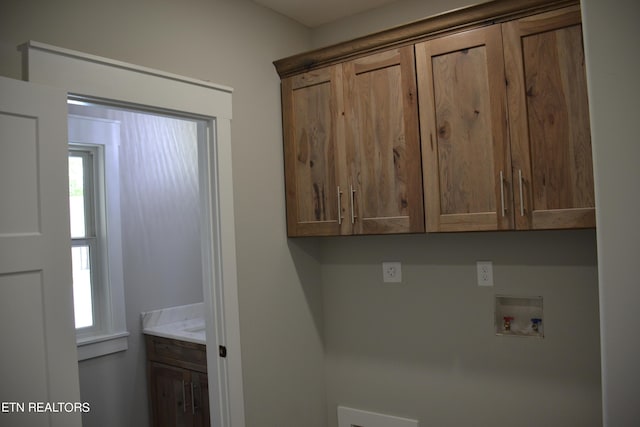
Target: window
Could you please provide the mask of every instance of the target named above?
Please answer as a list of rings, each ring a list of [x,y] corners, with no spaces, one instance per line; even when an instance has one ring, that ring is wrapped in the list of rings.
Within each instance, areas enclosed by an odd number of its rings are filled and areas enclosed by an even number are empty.
[[[77,146],[69,149],[69,185],[70,207],[70,225],[72,244],[72,263],[75,323],[76,329],[88,332],[99,329],[99,318],[98,307],[94,302],[94,297],[98,296],[107,277],[103,278],[99,272],[103,271],[100,250],[101,243],[96,232],[96,224],[102,223],[103,209],[98,205],[96,195],[102,186],[101,179],[94,173],[97,169],[95,163],[99,159],[97,147]]]
[[[114,121],[69,115],[68,121],[69,137],[69,198],[75,322],[79,361],[127,349],[127,340],[122,269],[122,257],[120,223],[119,170],[118,163],[119,123]]]

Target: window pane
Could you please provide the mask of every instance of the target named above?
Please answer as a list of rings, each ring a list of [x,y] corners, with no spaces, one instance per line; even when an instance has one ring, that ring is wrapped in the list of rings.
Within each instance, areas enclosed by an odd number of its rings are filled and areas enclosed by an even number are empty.
[[[72,238],[81,238],[86,237],[85,214],[84,177],[84,172],[83,157],[75,156],[69,156],[69,184],[70,206],[70,225]]]
[[[89,245],[85,246],[72,246],[73,287],[74,302],[75,318],[75,324],[76,328],[92,327],[94,323],[93,316],[92,288],[91,277],[91,266]]]

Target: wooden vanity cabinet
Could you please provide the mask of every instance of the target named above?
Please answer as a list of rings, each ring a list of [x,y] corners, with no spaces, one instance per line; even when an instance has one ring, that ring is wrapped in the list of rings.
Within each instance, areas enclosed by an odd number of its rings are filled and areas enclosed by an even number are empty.
[[[580,8],[575,6],[507,22],[502,25],[505,53],[505,63],[514,187],[515,220],[517,229],[542,229],[595,227],[595,201],[587,90]]]
[[[146,335],[147,369],[149,388],[149,395],[152,427],[204,427],[210,425],[210,418],[206,361],[206,349],[205,345],[170,339],[150,335]]]
[[[397,48],[283,79],[282,88],[287,226],[289,236],[406,233],[424,231],[424,223],[416,84],[413,47]]]
[[[450,231],[575,228],[595,227],[595,208],[587,93],[579,6],[574,6],[430,40],[416,45],[420,106],[427,231]]]

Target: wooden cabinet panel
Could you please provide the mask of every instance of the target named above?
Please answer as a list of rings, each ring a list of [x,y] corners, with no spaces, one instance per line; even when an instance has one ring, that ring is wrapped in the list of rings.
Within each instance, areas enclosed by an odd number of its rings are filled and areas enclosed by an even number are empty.
[[[518,229],[537,229],[595,227],[595,206],[588,104],[582,38],[580,10],[577,6],[513,21],[503,24],[506,73],[508,81],[508,95],[513,165],[518,189],[514,194],[517,208],[516,225]]]
[[[210,423],[208,384],[206,369],[206,350],[204,345],[154,336],[146,335],[147,366],[151,419],[153,427],[208,427]]]
[[[579,4],[557,10],[569,3],[552,0],[531,3],[523,1],[512,7],[510,2],[491,2],[459,15],[470,19],[447,28],[445,18],[428,19],[432,33],[417,34],[392,45],[419,41],[415,44],[368,54],[366,43],[376,43],[376,36],[367,39],[359,52],[344,52],[343,62],[332,59],[329,66],[282,79],[288,236],[405,233],[425,231],[438,231],[454,231],[596,227],[588,106]],[[404,33],[391,30],[395,38]]]
[[[194,404],[193,409],[194,422],[193,423],[194,427],[208,427],[210,424],[210,415],[208,383],[208,378],[207,374],[192,372],[191,375],[191,382],[194,386],[192,390],[192,396]]]
[[[340,175],[344,170],[342,150],[344,146],[338,142],[343,139],[340,115],[342,111],[342,70],[339,65],[288,78],[282,81],[282,89],[287,223],[289,236],[312,235],[338,235],[342,233],[341,226],[340,186],[344,179]]]
[[[190,415],[187,411],[187,407],[190,407],[190,401],[188,400],[186,387],[189,381],[189,373],[184,369],[152,362],[149,369],[150,375],[150,389],[152,394],[148,397],[153,401],[153,414],[154,426],[159,427],[185,427],[189,426]]]
[[[403,233],[424,231],[424,223],[416,85],[413,48],[409,46],[368,56],[341,64],[283,79],[282,85],[288,236]]]
[[[428,231],[456,231],[508,229],[512,226],[513,216],[510,193],[511,171],[506,118],[506,94],[501,31],[498,25],[460,33],[416,44],[416,64],[419,80],[423,173],[425,193],[425,207]]]
[[[418,126],[417,97],[413,47],[409,46],[357,59],[344,64],[345,124],[348,170],[352,211],[349,216],[354,215],[353,225],[355,234],[403,233],[424,231],[424,224],[419,133]]]

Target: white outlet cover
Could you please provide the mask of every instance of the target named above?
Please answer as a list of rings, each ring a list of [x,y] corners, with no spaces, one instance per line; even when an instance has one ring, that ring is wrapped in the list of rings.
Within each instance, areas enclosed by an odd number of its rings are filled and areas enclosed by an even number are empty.
[[[402,283],[402,277],[401,262],[382,262],[383,278],[383,283]]]
[[[492,261],[477,261],[477,280],[478,286],[493,286],[493,278]]]

